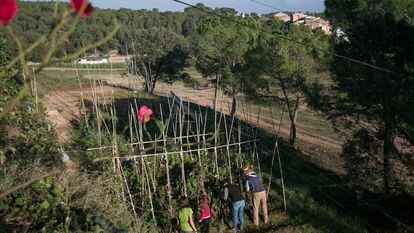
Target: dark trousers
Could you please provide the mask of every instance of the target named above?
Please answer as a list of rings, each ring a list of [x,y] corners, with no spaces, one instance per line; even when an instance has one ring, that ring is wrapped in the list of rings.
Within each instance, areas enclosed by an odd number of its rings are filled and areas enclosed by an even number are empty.
[[[200,232],[203,233],[209,233],[210,229],[211,218],[206,218],[208,219],[204,219],[201,224],[201,228]]]

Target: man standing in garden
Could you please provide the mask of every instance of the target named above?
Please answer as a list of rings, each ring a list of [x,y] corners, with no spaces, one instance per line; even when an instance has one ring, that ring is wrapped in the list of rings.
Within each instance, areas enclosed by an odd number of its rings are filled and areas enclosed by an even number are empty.
[[[224,188],[224,199],[230,198],[232,205],[233,225],[232,230],[233,232],[237,231],[238,222],[239,224],[239,230],[242,230],[243,226],[244,218],[244,213],[245,201],[239,186],[236,185],[231,183],[229,179],[226,179],[223,184]]]
[[[261,204],[262,208],[262,212],[264,223],[266,224],[268,223],[267,202],[267,198],[264,186],[259,176],[255,173],[251,167],[245,167],[247,168],[243,169],[246,176],[246,182],[245,187],[247,192],[252,192],[253,194],[253,217],[255,226],[258,226],[259,222],[259,207]]]

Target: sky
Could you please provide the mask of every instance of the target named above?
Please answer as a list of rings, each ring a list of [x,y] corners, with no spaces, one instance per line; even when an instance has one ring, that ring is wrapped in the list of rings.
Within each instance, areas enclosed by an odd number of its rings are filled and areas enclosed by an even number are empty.
[[[181,11],[186,7],[171,0],[90,0],[94,5],[101,8],[111,8],[116,9],[120,8],[143,9],[150,9],[157,8],[161,11]],[[215,8],[216,7],[228,7],[235,8],[240,13],[244,12],[247,13],[253,12],[260,13],[265,13],[276,12],[277,10],[256,3],[251,0],[183,0],[183,1],[191,4],[195,4],[200,2],[209,7]],[[286,11],[321,12],[324,10],[324,0],[254,0]]]

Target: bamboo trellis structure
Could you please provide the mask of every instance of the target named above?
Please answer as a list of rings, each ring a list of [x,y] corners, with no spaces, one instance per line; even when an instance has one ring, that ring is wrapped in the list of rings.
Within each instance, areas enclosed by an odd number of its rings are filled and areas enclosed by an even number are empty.
[[[242,167],[247,165],[245,159],[251,159],[252,163],[256,163],[259,174],[261,174],[258,131],[260,120],[261,108],[255,120],[248,105],[240,101],[239,105],[243,110],[243,119],[223,114],[230,111],[231,105],[221,97],[221,100],[213,99],[214,109],[205,108],[199,104],[195,105],[184,101],[176,94],[172,92],[167,97],[167,108],[160,103],[157,122],[161,123],[157,133],[153,136],[148,132],[145,122],[139,121],[136,114],[140,105],[134,95],[130,92],[127,118],[126,122],[129,129],[129,142],[125,144],[119,144],[117,130],[118,119],[117,108],[113,90],[108,98],[105,93],[104,88],[105,83],[99,80],[101,70],[89,81],[91,92],[85,92],[78,73],[77,78],[79,83],[82,111],[85,115],[85,119],[88,130],[95,131],[99,146],[87,149],[88,153],[98,153],[106,154],[111,151],[110,156],[98,156],[92,162],[112,161],[113,171],[118,174],[124,201],[129,204],[136,220],[140,214],[150,213],[152,218],[156,219],[156,212],[166,212],[170,217],[174,216],[174,194],[179,190],[185,196],[189,196],[185,160],[196,161],[200,176],[198,182],[201,190],[205,190],[204,182],[209,175],[219,179],[227,176],[232,182],[236,181],[234,172],[240,172]],[[155,171],[160,166],[164,172],[166,181],[167,209],[156,209],[154,202],[154,196],[160,182]],[[180,187],[172,187],[171,170],[171,156],[178,156],[180,161]],[[127,175],[128,168],[124,167],[126,162],[133,163],[133,171],[140,186],[132,187]],[[86,118],[87,109],[85,99],[90,100],[92,118]],[[133,77],[127,76],[128,85],[133,89],[135,81]],[[129,153],[122,152],[119,148],[125,146],[129,147]],[[272,174],[274,159],[273,155],[270,174]],[[110,115],[110,120],[104,118],[105,113]],[[271,184],[271,178],[267,189],[269,194]],[[94,119],[95,123],[90,123],[89,119]],[[226,167],[225,172],[221,171],[223,166]],[[286,199],[284,194],[285,209],[286,207]],[[110,145],[106,143],[109,137]],[[175,148],[171,151],[171,145]],[[246,152],[251,156],[246,156]],[[278,160],[280,166],[280,156]]]

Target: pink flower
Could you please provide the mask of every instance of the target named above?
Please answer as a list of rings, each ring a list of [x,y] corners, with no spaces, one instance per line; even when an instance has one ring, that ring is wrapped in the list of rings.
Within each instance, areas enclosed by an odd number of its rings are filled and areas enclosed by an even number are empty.
[[[0,0],[0,25],[4,25],[9,23],[13,17],[17,14],[18,10],[18,7],[16,2],[14,1],[16,0]]]
[[[88,0],[71,0],[71,4],[75,11],[76,12],[81,16],[83,17],[86,16],[91,16],[93,9],[92,4],[86,1]],[[84,4],[87,4],[85,7]]]
[[[138,110],[137,115],[138,113],[138,119],[140,122],[147,123],[150,119],[151,115],[153,114],[153,110],[149,108],[145,105],[144,105]]]

